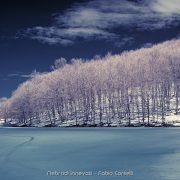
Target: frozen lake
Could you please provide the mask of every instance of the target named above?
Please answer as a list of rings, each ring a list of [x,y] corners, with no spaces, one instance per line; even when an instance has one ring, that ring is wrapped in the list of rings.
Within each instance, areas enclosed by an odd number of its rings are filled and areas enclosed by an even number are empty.
[[[98,128],[94,129],[88,128],[63,128],[65,129],[57,128],[58,129],[44,128],[40,129],[36,128],[0,128],[0,179],[5,180],[54,180],[58,179],[65,180],[107,180],[133,179],[138,180],[180,180],[180,129],[176,128],[112,128]]]

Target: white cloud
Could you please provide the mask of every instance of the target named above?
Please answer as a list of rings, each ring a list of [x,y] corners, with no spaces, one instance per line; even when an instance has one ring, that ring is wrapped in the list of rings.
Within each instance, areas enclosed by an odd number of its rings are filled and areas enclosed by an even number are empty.
[[[8,74],[6,78],[4,78],[4,80],[8,80],[12,78],[31,78],[35,75],[40,73],[35,70],[33,72],[29,74],[25,74],[21,72]]]
[[[141,47],[145,48],[149,48],[153,46],[153,44],[149,42],[146,43],[141,45]]]
[[[161,13],[165,15],[171,15],[180,14],[180,1],[178,0],[157,0],[153,1],[151,8],[156,12]]]
[[[11,78],[15,78],[18,77],[19,79],[19,77],[23,78],[27,78],[31,77],[31,74],[21,74],[16,73],[12,74],[8,74],[7,76],[7,79]]]
[[[8,74],[8,77],[15,77],[19,76],[19,74]]]
[[[122,38],[118,41],[117,41],[115,45],[118,47],[121,47],[125,45],[132,45],[134,42],[134,37],[125,37],[123,38]]]
[[[55,22],[52,26],[48,27],[43,27],[39,26],[27,29],[25,36],[35,39],[43,43],[54,44],[71,45],[78,37],[82,38],[86,40],[93,39],[99,39],[112,40],[116,39],[124,41],[124,37],[114,32],[114,29],[123,27],[128,29],[135,28],[141,30],[150,30],[148,31],[169,27],[180,21],[180,0],[153,0],[151,1],[145,0],[134,2],[126,0],[110,0],[92,0],[85,3],[79,3],[66,10],[63,14],[58,14],[55,18]]]

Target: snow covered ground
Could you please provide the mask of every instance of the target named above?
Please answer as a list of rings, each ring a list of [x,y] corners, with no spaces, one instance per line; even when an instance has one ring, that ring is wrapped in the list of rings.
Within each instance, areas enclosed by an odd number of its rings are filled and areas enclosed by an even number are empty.
[[[173,124],[173,126],[178,127],[180,127],[180,115],[169,115],[171,116],[166,116],[166,122],[169,123]]]
[[[132,124],[128,125],[128,120],[126,119],[112,119],[108,124],[106,118],[104,119],[102,119],[102,123],[100,125],[98,117],[93,123],[92,121],[88,121],[84,122],[82,118],[81,118],[77,120],[77,125],[75,120],[64,120],[62,123],[60,120],[56,119],[56,122],[55,127],[126,127],[130,126],[135,127],[145,126],[158,127],[166,126],[167,127],[180,127],[180,114],[177,115],[173,113],[164,117],[166,118],[163,120],[159,118],[159,120],[153,121],[151,116],[150,118],[150,123],[148,126],[148,120],[147,116],[144,120],[144,123],[143,123],[141,118],[139,118],[131,119],[131,123]],[[38,122],[35,118],[32,122],[31,127],[51,127],[55,126],[47,119],[46,120],[42,119],[41,122],[37,123]],[[11,126],[16,127],[16,126],[21,127],[26,127],[29,125],[27,124],[22,123],[18,123],[14,120],[15,121],[11,120],[7,126]],[[0,121],[0,124],[4,123],[4,121]]]
[[[166,121],[169,122],[175,123],[179,122],[180,124],[180,114],[178,115],[172,115],[166,116]]]
[[[0,127],[4,122],[4,120],[2,119],[0,119]]]

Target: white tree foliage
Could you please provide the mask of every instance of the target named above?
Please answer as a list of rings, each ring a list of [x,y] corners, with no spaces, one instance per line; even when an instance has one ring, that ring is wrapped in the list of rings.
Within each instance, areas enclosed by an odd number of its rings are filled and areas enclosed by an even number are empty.
[[[62,58],[56,61],[52,72],[36,75],[29,80],[19,86],[18,88],[8,100],[1,102],[0,107],[3,118],[9,121],[13,120],[17,122],[30,125],[48,121],[53,126],[68,120],[74,121],[78,125],[85,125],[90,124],[94,126],[101,125],[105,123],[109,125],[115,121],[121,122],[124,121],[130,126],[134,120],[138,120],[141,125],[150,125],[151,122],[159,121],[164,122],[167,115],[171,113],[179,114],[180,82],[180,40],[173,40],[148,48],[144,48],[134,51],[125,52],[119,55],[109,55],[103,58],[98,57],[88,62],[84,62],[80,59],[73,59],[71,64],[66,64],[66,60]]]

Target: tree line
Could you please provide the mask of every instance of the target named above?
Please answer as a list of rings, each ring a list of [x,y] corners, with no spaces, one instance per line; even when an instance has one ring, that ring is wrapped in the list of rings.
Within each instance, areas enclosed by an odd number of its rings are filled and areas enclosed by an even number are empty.
[[[58,123],[70,120],[75,122],[76,125],[81,124],[102,125],[105,123],[109,125],[115,121],[122,122],[126,122],[129,126],[135,120],[142,124],[148,125],[153,122],[160,122],[165,123],[166,116],[172,113],[179,114],[180,82],[180,40],[172,40],[149,48],[143,48],[133,51],[128,51],[118,55],[107,55],[103,58],[98,57],[89,61],[84,61],[81,59],[73,59],[69,65],[64,58],[56,61],[51,72],[39,74],[36,73],[33,77],[20,85],[13,93],[11,97],[0,102],[0,111],[1,117],[7,121],[16,121],[16,122],[30,125],[44,122],[48,122],[55,127]]]

